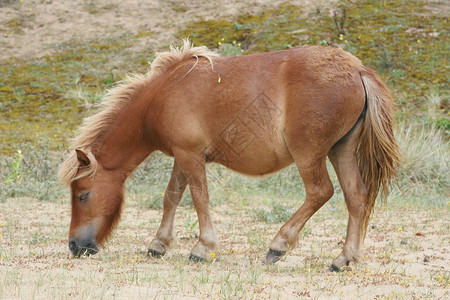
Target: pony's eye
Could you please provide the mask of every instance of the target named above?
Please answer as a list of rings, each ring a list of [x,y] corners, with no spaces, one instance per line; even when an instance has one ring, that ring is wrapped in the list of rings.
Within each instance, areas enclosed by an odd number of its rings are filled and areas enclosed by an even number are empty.
[[[88,192],[86,193],[84,193],[79,196],[79,201],[83,201],[87,199],[88,198],[90,193]]]

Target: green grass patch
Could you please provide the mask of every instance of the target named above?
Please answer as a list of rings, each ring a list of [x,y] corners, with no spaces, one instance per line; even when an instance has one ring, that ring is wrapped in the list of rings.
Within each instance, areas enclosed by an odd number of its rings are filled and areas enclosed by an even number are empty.
[[[124,77],[126,73],[137,72],[146,72],[148,61],[152,59],[152,53],[130,53],[125,46],[130,43],[131,36],[124,36],[119,39],[109,39],[87,42],[76,41],[55,45],[59,50],[56,54],[35,59],[25,60],[13,58],[0,62],[0,108],[2,115],[0,122],[0,129],[2,133],[0,137],[0,152],[10,154],[14,152],[14,146],[26,141],[33,142],[47,137],[51,149],[55,149],[74,136],[74,131],[81,123],[82,117],[91,114],[93,106],[100,101],[106,90]]]

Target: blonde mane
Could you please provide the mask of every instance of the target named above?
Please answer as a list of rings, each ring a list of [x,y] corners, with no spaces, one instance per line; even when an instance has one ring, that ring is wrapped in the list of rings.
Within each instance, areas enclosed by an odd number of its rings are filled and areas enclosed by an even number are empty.
[[[168,52],[157,53],[155,58],[151,64],[150,70],[146,74],[138,75],[134,74],[128,76],[115,87],[108,91],[99,105],[99,112],[90,117],[84,119],[83,124],[80,129],[80,134],[72,140],[67,158],[61,165],[59,169],[58,176],[60,180],[63,184],[68,185],[73,181],[80,178],[94,175],[97,169],[97,161],[94,154],[99,144],[106,133],[125,105],[133,100],[135,93],[154,78],[159,75],[165,72],[175,65],[195,57],[197,61],[188,73],[195,67],[200,56],[209,60],[212,68],[213,66],[213,58],[218,55],[204,46],[200,47],[194,47],[188,39],[183,39],[183,46],[179,48],[171,45]],[[90,165],[86,168],[81,168],[76,153],[75,149],[83,150],[90,160]]]

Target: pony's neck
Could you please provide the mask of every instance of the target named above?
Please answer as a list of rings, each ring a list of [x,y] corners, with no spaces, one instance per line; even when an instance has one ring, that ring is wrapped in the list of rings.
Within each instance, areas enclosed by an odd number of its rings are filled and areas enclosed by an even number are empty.
[[[115,121],[111,124],[111,128],[100,145],[96,154],[97,159],[104,169],[123,173],[124,179],[154,150],[152,146],[149,142],[145,132],[145,128],[144,124],[149,101],[145,101],[145,95],[132,101],[122,109]]]

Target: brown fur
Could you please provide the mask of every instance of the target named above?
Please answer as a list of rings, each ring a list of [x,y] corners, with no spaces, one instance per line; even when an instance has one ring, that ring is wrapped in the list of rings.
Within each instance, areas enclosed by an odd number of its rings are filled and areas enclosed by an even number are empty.
[[[267,260],[272,263],[295,245],[304,224],[333,194],[333,189],[326,167],[326,157],[330,158],[340,181],[349,213],[348,235],[342,253],[332,263],[338,268],[358,259],[360,239],[364,234],[379,188],[385,198],[399,162],[400,154],[393,135],[394,122],[391,115],[392,99],[386,87],[370,69],[365,68],[357,58],[339,49],[328,47],[305,47],[289,50],[238,57],[219,57],[203,47],[194,48],[186,41],[181,49],[172,48],[171,52],[158,54],[148,74],[131,77],[108,93],[99,113],[87,119],[80,135],[74,139],[68,159],[62,164],[59,174],[62,182],[71,184],[73,209],[70,233],[71,242],[82,246],[92,244],[92,233],[96,233],[95,242],[100,244],[106,239],[119,218],[123,199],[123,184],[130,173],[153,151],[158,150],[175,158],[173,173],[164,197],[164,211],[161,225],[149,251],[156,255],[163,255],[173,239],[172,230],[175,211],[185,188],[188,184],[198,216],[200,231],[199,241],[190,254],[196,259],[207,259],[212,251],[218,247],[218,241],[209,212],[209,200],[205,168],[206,163],[215,162],[246,175],[263,175],[275,172],[295,161],[305,185],[306,197],[304,204],[281,229],[271,244]],[[364,119],[359,121],[367,93],[367,113]],[[91,195],[87,201],[78,200],[87,192]]]
[[[316,54],[312,56],[311,62],[312,70],[317,70],[319,80],[325,84],[329,84],[337,79],[347,84],[353,83],[350,79],[353,79],[355,75],[354,70],[360,68],[362,65],[361,61],[349,53],[344,51],[340,48],[328,48],[328,51],[320,51],[321,46],[313,46],[308,49]]]

